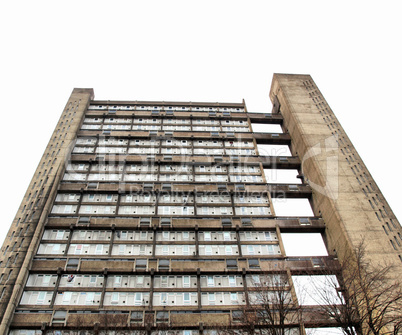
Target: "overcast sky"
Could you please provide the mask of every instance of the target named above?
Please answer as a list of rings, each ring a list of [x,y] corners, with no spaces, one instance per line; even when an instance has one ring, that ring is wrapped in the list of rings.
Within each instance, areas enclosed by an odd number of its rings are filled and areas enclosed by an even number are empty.
[[[401,107],[400,103],[402,70],[400,1],[219,1],[2,1],[0,11],[2,131],[0,132],[2,189],[0,201],[2,217],[0,241],[4,238],[52,132],[74,86],[94,88],[96,99],[241,102],[244,97],[249,111],[271,112],[271,105],[268,95],[273,73],[298,73],[311,75],[348,134],[397,216],[402,218],[399,194],[402,187],[399,164],[401,139],[400,134]]]

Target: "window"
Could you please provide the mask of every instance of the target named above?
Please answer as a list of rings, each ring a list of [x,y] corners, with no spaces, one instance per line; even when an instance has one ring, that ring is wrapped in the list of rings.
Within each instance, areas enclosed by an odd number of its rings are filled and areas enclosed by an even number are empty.
[[[65,205],[64,212],[65,213],[71,213],[72,211],[72,205]]]
[[[208,301],[210,305],[214,305],[215,303],[215,293],[208,293]]]
[[[167,293],[161,293],[160,296],[160,301],[161,305],[167,305]]]
[[[114,286],[116,287],[120,287],[121,285],[122,276],[114,276]]]
[[[119,300],[119,293],[117,292],[113,292],[111,296],[111,304],[118,304]]]
[[[67,315],[67,311],[55,311],[53,315],[52,324],[57,323],[64,324]]]
[[[159,270],[169,270],[170,265],[170,261],[168,260],[160,259],[159,262]]]
[[[37,302],[35,303],[39,304],[43,304],[46,296],[46,292],[40,292],[38,293]]]
[[[156,314],[156,321],[159,322],[168,322],[169,318],[169,312],[165,311],[157,311]]]
[[[142,322],[143,320],[143,312],[141,311],[137,312],[139,311],[133,311],[132,313],[131,311],[131,316],[130,321],[133,322]]]
[[[76,269],[78,267],[79,263],[79,259],[76,259],[72,258],[68,260],[67,264],[67,268],[70,269]]]
[[[15,256],[13,264],[16,264],[19,254],[17,253]],[[1,266],[1,261],[0,263],[0,268]]]
[[[183,287],[190,287],[190,276],[183,276]]]
[[[244,318],[243,311],[239,310],[235,310],[233,311],[232,312],[232,318],[234,322],[240,322],[244,320]]]
[[[142,297],[142,293],[137,293],[139,292],[135,293],[135,298],[134,305],[136,306],[143,305],[144,302]]]
[[[48,286],[50,282],[51,276],[49,275],[44,275],[43,278],[43,282],[42,280],[43,286]]]
[[[119,255],[124,255],[125,253],[126,245],[119,244],[121,245],[119,245],[119,249],[118,251]]]
[[[94,286],[96,285],[97,277],[98,276],[93,275],[91,277],[90,275],[89,286]]]
[[[64,292],[63,294],[63,298],[62,300],[63,304],[67,304],[70,303],[72,295],[72,292]]]
[[[142,244],[140,245],[139,254],[141,255],[145,255],[146,249],[146,245]]]
[[[207,286],[210,287],[214,287],[214,277],[212,276],[208,276],[207,279]]]
[[[274,249],[272,245],[267,245],[268,254],[269,254],[273,255],[274,253]]]
[[[96,247],[95,254],[98,255],[104,254],[103,253],[103,245],[96,245]]]
[[[144,283],[144,276],[137,276],[137,285],[138,287],[142,287]]]
[[[168,276],[161,276],[161,287],[167,287],[168,285]]]
[[[237,269],[237,260],[233,259],[227,259],[226,261],[226,265],[228,269]]]
[[[85,303],[86,305],[90,305],[95,303],[95,293],[93,292],[87,292],[86,295]]]
[[[54,254],[58,254],[60,251],[60,244],[54,244],[52,248],[52,253]]]
[[[117,237],[125,240],[128,238],[128,231],[120,231],[122,232],[117,231],[116,234]]]
[[[64,235],[64,231],[62,230],[58,230],[56,234],[56,239],[58,240],[63,239]]]
[[[183,294],[183,300],[184,304],[190,304],[190,293],[186,292],[184,293]]]
[[[233,287],[236,286],[236,280],[235,276],[229,276],[229,286]]]
[[[248,259],[248,263],[250,268],[259,268],[259,260],[257,259]]]
[[[146,270],[147,264],[147,259],[137,259],[136,262],[136,270]]]
[[[230,218],[222,218],[222,226],[232,227],[230,226],[232,226],[232,222]]]
[[[252,281],[254,285],[259,285],[261,283],[260,276],[258,275],[252,275]]]

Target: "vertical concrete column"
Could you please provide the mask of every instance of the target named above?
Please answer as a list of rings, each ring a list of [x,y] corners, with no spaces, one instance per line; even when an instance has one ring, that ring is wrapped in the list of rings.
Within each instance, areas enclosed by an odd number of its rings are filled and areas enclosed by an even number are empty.
[[[382,226],[387,222],[395,223],[396,228],[393,234],[402,233],[402,229],[356,150],[317,86],[309,75],[274,74],[272,82],[270,97],[278,111],[282,114],[285,128],[289,131],[292,141],[292,152],[299,157],[302,164],[302,173],[305,178],[305,182],[310,185],[313,191],[312,200],[313,213],[323,216],[326,226],[327,247],[330,253],[336,253],[341,261],[351,255],[352,251],[364,241],[367,260],[375,264],[381,263],[385,260],[390,264],[396,265],[393,274],[397,279],[402,277],[401,255],[402,249],[392,242],[393,236],[389,237]],[[379,195],[383,200],[381,204],[370,203],[370,199]]]
[[[7,295],[9,298],[8,302],[0,304],[0,315],[3,314],[0,326],[0,334],[7,334],[16,307],[22,295],[25,283],[28,276],[31,263],[40,242],[47,216],[51,209],[57,190],[58,185],[65,171],[65,165],[68,161],[70,153],[90,102],[94,97],[94,93],[93,89],[85,89],[75,88],[72,93],[59,120],[32,180],[25,197],[20,207],[23,208],[30,192],[35,191],[35,187],[40,187],[36,180],[36,176],[40,173],[44,181],[44,190],[41,205],[36,208],[36,213],[40,213],[39,221],[35,223],[35,231],[32,237],[26,242],[30,244],[24,252],[19,252],[20,257],[24,259],[14,283],[8,287]],[[50,153],[54,149],[57,153],[53,159],[53,163],[51,167],[44,170],[44,165],[46,154]],[[62,121],[64,126],[68,125],[66,132],[62,135],[58,130],[61,125]],[[16,229],[13,224],[10,229]],[[17,216],[21,215],[18,211]]]

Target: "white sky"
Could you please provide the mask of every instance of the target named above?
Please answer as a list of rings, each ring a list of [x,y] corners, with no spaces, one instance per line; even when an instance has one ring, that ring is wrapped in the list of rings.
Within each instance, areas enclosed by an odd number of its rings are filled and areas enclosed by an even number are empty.
[[[399,1],[298,1],[108,1],[37,1],[3,1],[0,5],[0,21],[2,126],[0,134],[2,190],[0,202],[2,217],[0,242],[6,233],[71,91],[75,87],[93,87],[97,99],[241,102],[244,97],[249,111],[270,112],[271,106],[268,95],[273,73],[299,73],[311,75],[334,111],[397,215],[402,218],[402,210],[397,198],[402,185],[398,164],[392,161],[400,159],[396,147],[401,144],[399,124],[401,111],[399,101],[402,75],[400,37],[402,26]]]
[[[284,245],[286,256],[290,257],[303,255],[304,256],[328,256],[328,254],[325,245],[320,233],[302,233],[304,234],[296,233],[282,233],[281,235]]]

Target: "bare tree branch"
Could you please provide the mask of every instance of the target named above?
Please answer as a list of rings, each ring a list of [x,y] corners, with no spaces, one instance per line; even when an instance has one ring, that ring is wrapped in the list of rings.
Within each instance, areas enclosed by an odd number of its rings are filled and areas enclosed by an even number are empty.
[[[393,266],[385,264],[381,265],[373,265],[366,257],[363,241],[350,255],[340,262],[340,269],[327,269],[320,274],[324,281],[324,285],[319,287],[312,281],[314,294],[310,293],[319,305],[323,313],[337,322],[345,334],[350,335],[359,334],[363,335],[398,334],[402,329],[401,321],[402,299],[402,292],[400,283],[392,278]]]

